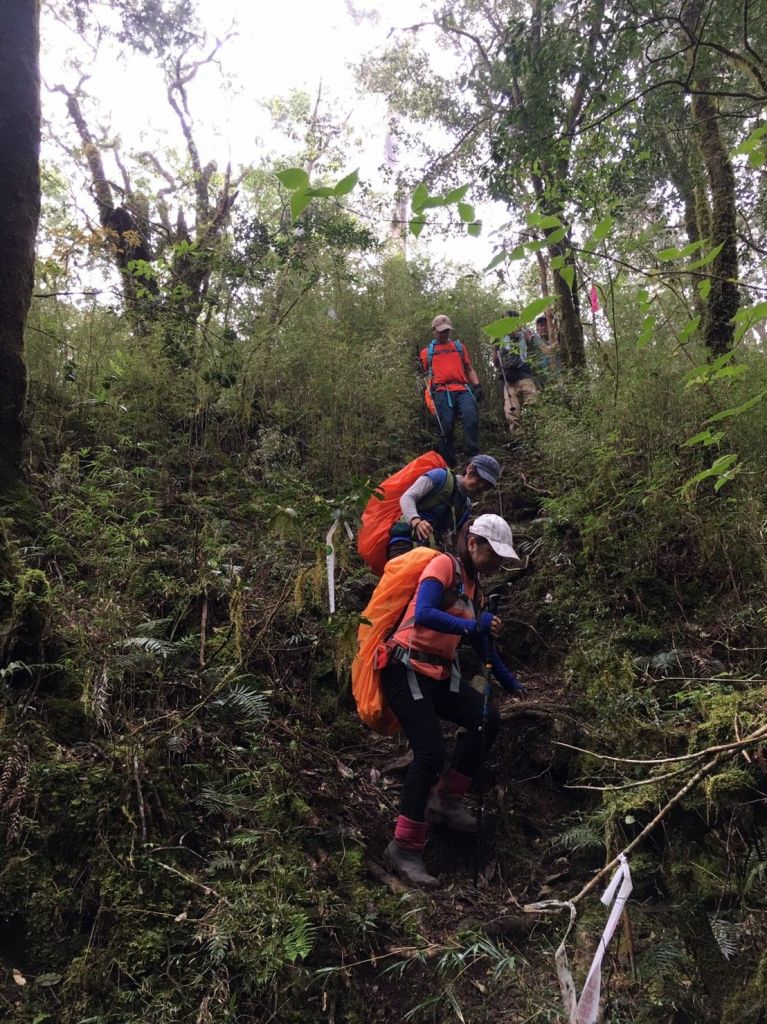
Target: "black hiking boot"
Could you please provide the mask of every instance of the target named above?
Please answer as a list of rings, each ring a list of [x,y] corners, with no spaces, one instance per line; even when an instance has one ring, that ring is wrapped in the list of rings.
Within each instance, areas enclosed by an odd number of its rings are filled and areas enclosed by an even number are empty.
[[[435,789],[430,795],[426,810],[426,820],[431,825],[440,825],[462,833],[475,833],[479,825],[477,819],[470,810],[465,800],[458,797],[447,797]]]
[[[396,874],[409,884],[416,887],[430,889],[439,887],[440,883],[438,879],[428,873],[421,853],[413,850],[406,849],[394,838],[385,849],[383,858],[386,865]]]

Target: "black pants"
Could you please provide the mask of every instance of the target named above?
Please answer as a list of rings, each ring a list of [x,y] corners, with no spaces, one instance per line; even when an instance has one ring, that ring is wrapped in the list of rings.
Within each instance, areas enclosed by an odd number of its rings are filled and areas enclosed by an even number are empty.
[[[466,731],[460,733],[456,741],[452,768],[472,778],[480,766],[482,747],[483,696],[462,680],[458,692],[450,692],[450,680],[436,680],[415,672],[415,679],[422,698],[416,699],[412,691],[405,666],[398,662],[392,662],[382,671],[382,689],[388,703],[398,719],[413,751],[414,759],[406,775],[401,796],[400,813],[415,821],[423,821],[430,791],[442,772],[446,756],[445,742],[439,720],[444,719],[463,727]],[[500,718],[492,705],[488,710],[484,743],[487,752],[499,731]]]

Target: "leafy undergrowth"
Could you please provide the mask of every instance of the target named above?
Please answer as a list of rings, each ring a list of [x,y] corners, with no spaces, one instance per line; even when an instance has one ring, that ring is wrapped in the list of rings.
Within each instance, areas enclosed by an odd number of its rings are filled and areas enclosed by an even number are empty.
[[[526,563],[492,582],[503,589],[504,654],[529,687],[525,700],[497,699],[505,724],[487,771],[486,834],[479,856],[474,838],[434,833],[426,857],[444,884],[435,894],[408,891],[385,873],[379,858],[391,832],[407,749],[361,729],[346,683],[359,613],[372,586],[341,531],[338,545],[338,614],[327,618],[324,536],[336,511],[353,524],[370,486],[351,479],[346,495],[330,495],[285,464],[268,431],[232,448],[198,430],[180,430],[172,444],[126,438],[102,422],[65,424],[34,451],[32,497],[3,545],[1,902],[4,925],[0,948],[4,1018],[16,1024],[142,1024],[235,1022],[565,1021],[552,959],[568,917],[524,914],[525,903],[572,897],[602,864],[630,842],[699,765],[655,782],[659,769],[600,761],[571,747],[617,756],[656,757],[688,753],[750,734],[763,714],[764,615],[757,602],[759,571],[704,561],[706,539],[676,508],[665,511],[666,535],[650,535],[636,503],[638,463],[592,445],[593,470],[568,479],[555,446],[529,426],[523,445],[507,451],[500,433],[492,449],[508,466],[500,499]],[[722,760],[636,851],[634,909],[606,963],[606,1018],[613,1022],[761,1020],[765,984],[764,758],[758,744]],[[605,917],[595,894],[583,902],[571,941],[576,976],[582,980]],[[637,783],[650,783],[605,793],[568,787]]]

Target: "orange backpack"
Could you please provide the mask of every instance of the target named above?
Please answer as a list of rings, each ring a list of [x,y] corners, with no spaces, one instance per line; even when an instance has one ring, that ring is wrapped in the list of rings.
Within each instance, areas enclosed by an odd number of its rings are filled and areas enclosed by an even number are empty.
[[[430,451],[412,461],[400,470],[382,482],[368,502],[362,515],[362,522],[358,535],[357,547],[358,553],[376,575],[382,576],[386,563],[387,549],[391,527],[401,516],[399,501],[402,494],[421,476],[430,470],[438,468],[448,468],[447,463],[437,452]]]
[[[379,658],[384,653],[384,643],[396,628],[414,592],[423,569],[440,551],[426,547],[419,547],[386,563],[382,577],[362,615],[363,620],[358,629],[358,650],[351,669],[352,689],[359,715],[363,722],[375,731],[385,735],[395,735],[400,729],[399,722],[387,704],[381,689]]]

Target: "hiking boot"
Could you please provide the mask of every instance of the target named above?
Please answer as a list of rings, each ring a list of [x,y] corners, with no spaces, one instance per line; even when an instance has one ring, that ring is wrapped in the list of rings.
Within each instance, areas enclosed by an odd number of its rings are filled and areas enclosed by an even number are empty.
[[[439,887],[440,883],[438,879],[428,873],[421,853],[414,850],[409,850],[393,839],[384,850],[384,863],[410,885],[422,888],[430,889]]]
[[[478,825],[477,819],[471,811],[464,800],[458,797],[445,795],[437,788],[430,795],[426,810],[426,820],[431,825],[441,825],[459,832],[469,833],[476,832]]]

